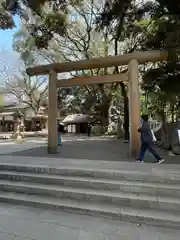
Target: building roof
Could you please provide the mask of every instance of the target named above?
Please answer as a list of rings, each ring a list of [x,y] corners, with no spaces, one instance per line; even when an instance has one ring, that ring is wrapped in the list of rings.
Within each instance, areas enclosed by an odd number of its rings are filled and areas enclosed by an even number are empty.
[[[0,115],[0,119],[1,121],[4,117],[11,116],[12,116],[16,113],[14,112],[1,112]]]
[[[89,115],[79,114],[71,114],[73,115],[69,115],[66,117],[65,118],[62,122],[64,124],[71,124],[82,123],[86,123],[90,121],[91,117]]]
[[[9,116],[16,114],[14,113],[16,112],[1,112],[0,115],[0,117]]]

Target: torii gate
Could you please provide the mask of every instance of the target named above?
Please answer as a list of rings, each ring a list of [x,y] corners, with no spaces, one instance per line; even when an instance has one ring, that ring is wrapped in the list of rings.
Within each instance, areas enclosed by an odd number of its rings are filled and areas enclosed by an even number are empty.
[[[102,57],[89,60],[74,61],[68,62],[56,63],[45,65],[37,66],[26,70],[29,76],[45,75],[49,74],[49,93],[48,97],[49,101],[48,120],[48,153],[56,153],[57,151],[57,88],[64,87],[79,85],[84,85],[102,83],[116,82],[123,81],[128,81],[129,95],[129,108],[130,142],[130,151],[133,157],[138,154],[140,145],[140,137],[137,131],[140,125],[140,94],[139,83],[138,64],[142,64],[148,62],[164,61],[168,60],[168,51],[152,50],[154,51],[136,52],[132,53],[123,55]],[[90,77],[81,77],[69,79],[65,80],[66,79],[57,80],[57,74],[59,73],[75,71],[80,70],[85,70],[99,68],[105,68],[119,66],[123,65],[128,65],[128,73],[119,74],[102,76]]]

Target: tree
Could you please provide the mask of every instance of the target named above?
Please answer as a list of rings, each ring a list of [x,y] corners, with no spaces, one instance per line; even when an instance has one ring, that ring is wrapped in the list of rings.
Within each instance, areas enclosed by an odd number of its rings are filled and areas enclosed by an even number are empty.
[[[172,2],[165,0],[161,0],[141,2],[132,0],[111,0],[113,1],[106,0],[102,10],[103,11],[95,12],[97,26],[102,29],[101,34],[114,41],[114,54],[126,53],[136,50],[145,49],[166,48],[170,49],[175,48],[179,49],[179,30],[179,17],[180,7],[177,0]],[[46,0],[34,2],[35,1],[26,1],[25,7],[22,8],[18,3],[14,4],[10,0],[3,6],[6,11],[6,14],[10,14],[9,18],[15,13],[19,12],[20,16],[26,19],[28,32],[34,37],[34,41],[38,48],[46,48],[51,47],[55,43],[57,53],[50,51],[48,57],[50,56],[52,60],[66,60],[68,54],[72,54],[69,60],[81,58],[88,58],[93,56],[91,47],[88,43],[88,37],[93,38],[89,32],[93,32],[91,28],[84,28],[84,32],[86,32],[86,38],[79,31],[77,23],[72,24],[69,20],[69,16],[72,16],[71,8],[81,8],[86,4],[82,5],[82,1],[71,1],[71,5],[66,1],[46,1]],[[122,94],[124,97],[124,116],[126,116],[124,123],[127,123],[128,113],[128,102],[126,85],[121,83]],[[100,96],[106,96],[101,92],[107,89],[99,85],[94,89],[99,92],[96,94],[94,99]],[[32,15],[36,20],[34,24],[27,19],[27,8],[29,8]],[[84,20],[89,24],[90,15],[87,9],[83,13],[85,17]],[[84,74],[89,75],[93,73],[87,71],[78,73],[77,74]],[[95,91],[91,88],[86,88],[86,90],[89,94]],[[65,49],[63,45],[69,42],[69,49]],[[156,82],[156,88],[160,85],[162,90],[162,83]],[[85,44],[80,44],[82,41],[82,35],[85,40]],[[117,72],[121,71],[118,67],[113,70]],[[119,86],[113,85],[113,91]],[[125,128],[128,132],[128,125],[126,124]],[[172,55],[174,60],[174,52],[171,50]],[[172,77],[172,72],[170,72],[169,77]],[[7,28],[9,24],[3,24]],[[86,100],[88,99],[87,94],[85,94]],[[161,77],[157,77],[157,79],[162,79],[162,75]],[[77,33],[80,34],[78,40]],[[173,77],[174,81],[178,77]],[[131,47],[127,46],[130,42]],[[161,69],[162,65],[157,66]],[[103,73],[107,72],[106,68]],[[90,6],[92,6],[92,2],[90,2]],[[176,65],[176,61],[172,64]],[[144,77],[144,81],[148,78]],[[88,98],[92,100],[92,96]],[[61,44],[60,51],[58,50]],[[102,74],[102,70],[101,72],[97,74]],[[70,37],[74,35],[74,38]]]
[[[109,55],[111,50],[110,43],[110,39],[105,32],[101,34],[96,32],[94,23],[95,19],[100,7],[96,2],[91,1],[87,1],[86,4],[78,6],[79,7],[74,6],[70,14],[72,16],[76,16],[72,22],[68,26],[64,38],[59,41],[55,40],[57,44],[55,45],[54,42],[50,46],[53,50],[54,46],[57,46],[55,51],[58,55],[55,61],[59,61],[58,56],[62,59],[66,61],[76,60],[83,59],[90,59],[93,57],[97,57]],[[108,112],[112,97],[112,94],[114,86],[113,84],[106,85],[102,84],[86,86],[83,89],[78,87],[74,89],[75,93],[79,92],[83,105],[81,101],[81,112],[88,114],[92,114],[96,116],[97,120],[101,122],[105,128],[108,124]],[[77,72],[72,74],[72,76],[89,76],[102,75],[106,74],[112,70],[102,69],[96,69],[94,70]],[[77,102],[77,98],[73,100]]]
[[[31,78],[25,73],[25,68],[33,63],[37,64],[39,60],[41,60],[37,54],[31,52],[31,44],[27,45],[28,41],[23,41],[26,39],[23,34],[19,35],[18,34],[14,36],[13,48],[22,54],[20,54],[20,58],[21,57],[18,65],[16,68],[12,68],[8,63],[1,62],[1,72],[0,76],[1,80],[4,86],[4,91],[13,95],[19,102],[27,105],[37,114],[39,110],[42,105],[47,104],[47,91],[48,87],[47,82],[47,77],[35,77]]]
[[[144,12],[140,12],[140,7],[143,8],[142,4],[138,6],[135,1],[106,1],[103,10],[97,18],[96,22],[98,30],[104,31],[104,29],[108,29],[112,36],[112,40],[114,40],[114,53],[115,55],[128,53],[139,50],[141,49],[141,45],[144,41],[144,34],[141,25],[139,25],[139,22],[143,17]],[[128,97],[127,93],[128,89],[125,83],[121,82],[120,84],[121,90],[122,95],[124,99],[124,121],[125,139],[128,139],[129,135],[129,120]],[[119,73],[120,71],[118,67],[114,68],[114,72]]]
[[[147,71],[145,73],[143,77],[144,85],[146,87],[150,90],[148,91],[156,93],[159,99],[166,103],[164,110],[167,114],[163,113],[163,117],[164,116],[168,117],[168,109],[171,109],[171,113],[172,113],[179,117],[178,109],[179,103],[179,98],[180,86],[179,82],[180,72],[180,63],[178,59],[180,48],[179,33],[180,35],[179,29],[180,25],[179,18],[180,15],[178,11],[174,13],[170,7],[166,11],[162,11],[162,13],[159,19],[149,21],[148,26],[148,30],[146,33],[146,39],[144,42],[144,46],[146,49],[150,49],[165,48],[169,50],[169,58],[168,62],[158,63],[156,64]],[[174,121],[175,116],[171,118]],[[146,29],[148,24],[145,24]]]
[[[47,100],[47,79],[44,77],[37,77],[32,80],[27,75],[24,71],[14,72],[11,68],[6,65],[3,72],[1,70],[1,74],[0,76],[1,80],[4,84],[5,92],[10,93],[16,97],[20,103],[26,104],[28,106],[37,114],[40,108]]]
[[[21,26],[18,30],[13,36],[13,42],[12,46],[14,51],[19,53],[21,58],[23,62],[26,66],[30,66],[33,64],[42,64],[42,62],[46,64],[54,62],[52,51],[49,49],[37,49],[35,42],[35,38],[29,33],[28,29],[28,25],[26,22],[22,21],[21,22]]]
[[[60,59],[60,53],[59,49],[60,45],[55,42],[53,44],[53,49],[50,48],[46,49],[37,49],[34,38],[31,36],[27,30],[27,27],[26,22],[22,22],[21,27],[14,35],[13,38],[13,50],[19,53],[20,57],[24,64],[24,67],[34,64],[43,63],[41,62],[47,63],[51,63],[55,61],[56,59]],[[45,98],[42,102],[42,103],[47,105],[48,96],[47,96],[47,79],[41,77],[35,78],[34,77],[30,79],[26,74],[26,78],[22,79],[16,78],[12,83],[12,79],[7,82],[6,80],[6,88],[8,88],[13,89],[14,83],[14,81],[16,85],[21,86],[13,93],[19,96],[19,90],[22,89],[22,85],[27,87],[26,88],[26,92],[32,90],[34,93],[34,89],[32,89],[32,84],[37,84],[39,82],[38,92],[41,93],[42,89],[41,84],[42,83],[45,91],[46,88],[45,94]],[[64,89],[59,89],[58,94],[58,108],[61,113],[61,117],[69,111],[73,109],[73,104],[72,91],[68,91],[71,89],[67,89],[63,88]],[[38,103],[36,100],[35,104],[38,110]],[[44,80],[42,79],[46,79],[44,83],[40,80]],[[57,47],[57,52],[56,50]],[[25,79],[27,78],[28,80]],[[31,102],[33,101],[28,101]]]
[[[107,56],[113,49],[110,43],[110,37],[105,33],[98,33],[95,29],[95,24],[94,24],[96,16],[100,10],[101,6],[97,3],[89,0],[83,5],[73,7],[69,13],[71,20],[67,26],[65,35],[62,37],[56,34],[49,43],[48,49],[37,49],[33,38],[26,29],[27,29],[26,22],[19,32],[15,34],[14,49],[19,52],[24,60],[29,59],[29,52],[32,57],[40,56],[51,62],[67,61],[83,59],[89,59],[93,57]],[[119,87],[112,84],[107,85],[99,84],[101,85],[87,86],[81,88],[79,87],[73,88],[73,94],[75,97],[70,99],[72,99],[70,108],[72,112],[76,111],[88,114],[94,114],[103,125],[108,125],[108,111],[111,101],[113,92]],[[103,69],[96,69],[91,71],[80,71],[71,73],[71,76],[89,76],[102,75],[113,72],[111,70]]]
[[[83,5],[73,6],[69,12],[69,16],[71,20],[66,26],[66,31],[63,37],[55,34],[53,38],[49,43],[49,47],[45,50],[35,49],[35,40],[26,29],[28,29],[27,24],[24,28],[26,41],[15,41],[15,50],[21,51],[23,59],[27,54],[28,52],[37,56],[37,53],[44,56],[48,57],[48,61],[68,61],[82,59],[89,59],[93,57],[97,57],[130,52],[138,48],[141,41],[143,41],[142,35],[137,31],[141,28],[134,24],[135,19],[131,17],[132,13],[129,13],[128,18],[126,18],[126,23],[125,28],[118,24],[114,24],[114,28],[112,32],[107,26],[103,31],[97,32],[95,28],[95,20],[97,19],[98,13],[102,11],[102,5],[98,4],[98,2],[88,1]],[[79,88],[74,89],[77,98],[79,91],[84,102],[82,112],[87,113],[95,113],[96,115],[103,116],[100,120],[104,125],[108,125],[108,113],[113,94],[119,89],[119,84],[101,85],[94,86],[86,86],[83,89]],[[73,73],[73,76],[86,75],[84,76],[103,75],[108,73],[118,73],[123,70],[126,71],[126,69],[114,68],[116,69],[98,69],[91,71],[84,71]],[[120,83],[120,84],[124,98],[124,127],[128,133],[128,107],[127,88],[124,83]],[[110,39],[114,39],[114,46],[113,46]],[[30,45],[31,51],[26,51],[29,47]],[[39,25],[37,18],[36,20],[36,25]],[[74,99],[74,102],[79,102]],[[19,37],[21,38],[22,32]]]
[[[13,16],[18,15],[28,23],[30,33],[34,36],[35,40],[37,46],[41,48],[48,46],[48,42],[53,38],[54,34],[58,34],[62,35],[66,32],[67,16],[69,10],[69,6],[79,4],[82,2],[80,0],[76,0],[72,1],[64,0],[59,1],[55,0],[38,0],[40,1],[29,0],[25,1],[21,0],[7,0],[1,1],[0,12],[0,29],[6,29],[15,27],[15,22],[14,24]],[[31,16],[39,19],[39,26],[31,22]]]
[[[64,0],[56,1],[58,0],[38,0],[40,1],[29,0],[25,1],[21,0],[6,0],[1,2],[0,21],[0,27],[3,29],[13,28],[15,24],[13,20],[13,15],[18,15],[29,23],[29,29],[32,35],[36,38],[36,42],[39,47],[43,47],[48,46],[48,41],[52,39],[55,34],[63,35],[66,31],[66,27],[68,22],[68,16],[70,7],[84,4],[84,0],[76,0],[72,1]],[[180,14],[180,8],[179,1],[175,0],[172,2],[168,0],[158,0],[140,1],[142,2],[131,0],[105,0],[104,8],[101,14],[99,19],[104,26],[108,26],[109,23],[117,21],[119,23],[119,27],[122,27],[125,19],[124,17],[128,15],[132,15],[132,9],[134,9],[135,16],[140,19],[145,14],[152,17],[156,20],[164,16],[172,15],[177,16]],[[29,13],[40,20],[38,25],[34,24],[30,21]],[[168,29],[166,36],[163,40],[164,43],[171,34],[173,29]],[[177,24],[175,22],[171,24],[174,26]],[[179,18],[175,19],[178,21]]]
[[[156,112],[163,118],[168,115],[164,111],[168,113],[167,109],[171,109],[174,113],[179,105],[179,89],[180,85],[178,81],[179,77],[179,63],[176,56],[179,54],[180,47],[179,34],[179,28],[180,6],[176,0],[171,5],[171,2],[166,0],[148,1],[149,2],[139,3],[135,1],[125,1],[116,0],[105,2],[103,11],[98,18],[97,21],[98,26],[102,29],[114,25],[116,30],[120,35],[116,34],[118,41],[115,36],[114,38],[118,45],[119,40],[125,39],[124,36],[124,32],[123,28],[127,29],[126,34],[133,32],[136,36],[140,36],[141,39],[132,51],[136,50],[168,49],[169,51],[169,61],[166,63],[158,63],[144,68],[141,72],[143,76],[144,86],[150,92],[156,93],[156,102],[155,106]],[[163,107],[157,111],[157,100]],[[171,97],[172,93],[175,97]]]

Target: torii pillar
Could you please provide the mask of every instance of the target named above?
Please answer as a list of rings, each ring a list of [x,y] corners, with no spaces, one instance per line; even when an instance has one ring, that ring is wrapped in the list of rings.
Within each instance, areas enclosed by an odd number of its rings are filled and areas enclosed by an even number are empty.
[[[56,86],[57,80],[57,74],[55,71],[51,71],[49,74],[49,82],[48,97],[49,101],[48,110],[48,153],[56,153],[57,151],[57,90]]]
[[[140,119],[141,121],[140,112],[140,95],[139,82],[138,65],[138,61],[134,59],[129,62],[128,67],[129,90],[129,122],[130,142],[130,153],[132,157],[137,157],[139,153],[140,147],[140,135],[138,131],[137,131],[140,126]]]

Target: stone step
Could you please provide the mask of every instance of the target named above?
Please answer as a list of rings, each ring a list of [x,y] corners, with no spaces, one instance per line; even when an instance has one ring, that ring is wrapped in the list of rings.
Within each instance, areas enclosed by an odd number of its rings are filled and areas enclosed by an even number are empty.
[[[128,221],[141,224],[148,224],[156,226],[170,227],[179,228],[180,224],[180,215],[176,213],[170,213],[165,211],[157,210],[153,211],[153,210],[138,209],[134,209],[130,207],[120,207],[102,203],[98,204],[77,201],[69,199],[60,199],[49,197],[44,198],[40,196],[35,195],[19,194],[21,193],[0,192],[0,202],[5,202],[5,203],[21,205],[42,208],[48,209],[47,208],[59,210],[74,212],[101,217],[111,218],[116,219],[123,221]]]
[[[180,198],[180,186],[173,184],[155,183],[135,181],[119,180],[99,179],[74,176],[70,176],[52,175],[46,174],[28,173],[8,171],[0,171],[0,179],[4,180],[19,181],[34,183],[52,184],[56,184],[59,186],[63,186],[77,188],[94,189],[107,190],[116,191],[124,193],[135,193],[140,194],[144,193],[153,196],[168,196]]]
[[[46,197],[49,196],[60,199],[73,199],[71,200],[90,202],[101,204],[102,203],[108,204],[112,204],[118,206],[122,206],[143,209],[162,210],[169,211],[180,212],[180,202],[179,198],[152,196],[145,194],[124,193],[117,191],[116,192],[100,190],[100,189],[96,190],[92,189],[80,188],[67,187],[35,183],[19,182],[0,180],[0,191],[5,192],[22,193],[42,196]]]
[[[172,174],[174,173],[169,173],[166,171],[161,171],[157,169],[154,168],[153,171],[138,171],[138,166],[136,170],[111,169],[102,169],[86,167],[74,166],[70,166],[54,167],[30,165],[10,164],[0,164],[0,170],[3,171],[11,171],[31,173],[44,173],[50,175],[72,176],[101,179],[118,180],[139,181],[155,183],[167,183],[171,184],[171,183],[175,184],[180,185],[180,173]],[[138,163],[137,166],[139,165]]]

